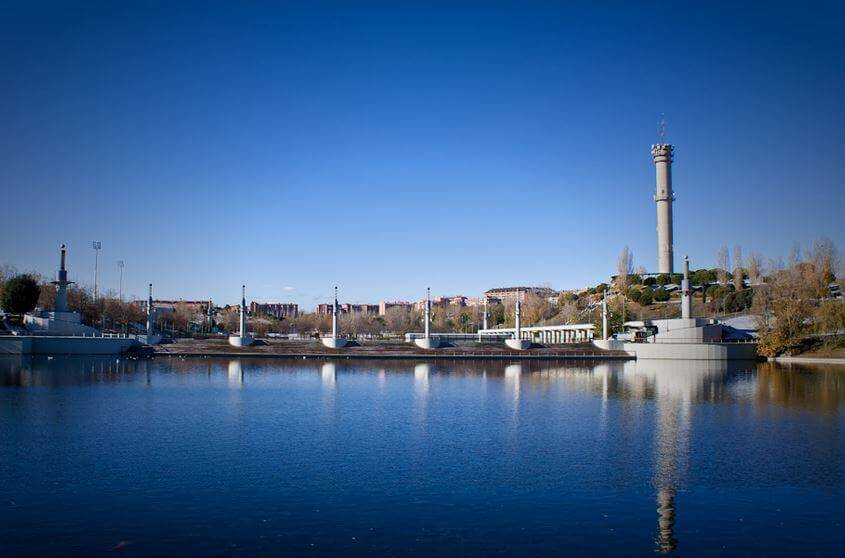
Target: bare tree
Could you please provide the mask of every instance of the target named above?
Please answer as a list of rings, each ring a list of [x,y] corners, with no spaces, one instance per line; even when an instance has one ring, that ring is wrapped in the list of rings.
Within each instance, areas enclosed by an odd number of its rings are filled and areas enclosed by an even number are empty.
[[[737,292],[743,290],[744,286],[744,275],[742,253],[741,247],[737,244],[734,249],[734,254],[733,265],[734,263],[733,277],[734,287]]]
[[[728,282],[728,273],[730,266],[730,257],[728,249],[726,246],[722,246],[717,255],[716,265],[718,272],[718,280],[721,285],[725,286]]]
[[[616,281],[617,287],[620,292],[625,292],[629,285],[629,276],[634,272],[633,254],[627,245],[619,253],[617,264],[617,274]]]
[[[750,255],[747,264],[747,272],[749,281],[753,284],[757,284],[760,282],[762,270],[761,271],[763,256],[756,252]]]

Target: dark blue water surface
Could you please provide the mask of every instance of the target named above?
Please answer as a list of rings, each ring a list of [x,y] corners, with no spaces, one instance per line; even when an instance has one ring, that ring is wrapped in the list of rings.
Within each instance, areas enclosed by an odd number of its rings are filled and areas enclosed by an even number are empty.
[[[0,556],[124,554],[169,556],[334,555],[446,556],[533,555],[699,555],[842,556],[845,548],[845,367],[787,368],[751,363],[732,365],[666,362],[584,363],[453,361],[358,361],[179,359],[129,361],[106,358],[5,358],[0,359]]]

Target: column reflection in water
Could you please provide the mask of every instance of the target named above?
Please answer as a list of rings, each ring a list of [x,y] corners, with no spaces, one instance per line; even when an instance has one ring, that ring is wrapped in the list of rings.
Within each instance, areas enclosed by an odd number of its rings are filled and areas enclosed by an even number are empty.
[[[656,426],[654,444],[654,476],[653,481],[656,491],[658,526],[655,542],[657,552],[667,554],[677,550],[678,541],[675,535],[676,507],[675,497],[677,490],[682,487],[689,464],[689,444],[692,408],[694,402],[719,390],[713,388],[722,384],[727,371],[727,362],[717,361],[639,360],[625,365],[624,379],[643,391],[653,393],[656,406]]]
[[[243,384],[243,374],[242,365],[240,360],[230,360],[228,364],[227,383],[231,388],[240,388]]]
[[[521,380],[523,369],[522,364],[510,364],[505,367],[504,376],[506,389],[511,392],[513,404],[513,410],[516,415],[520,398]]]
[[[426,430],[428,401],[430,390],[430,378],[431,368],[429,364],[425,363],[420,363],[415,365],[414,370],[414,417],[420,433],[424,433]]]
[[[336,364],[332,362],[324,362],[321,368],[321,381],[322,385],[325,390],[334,391],[336,388],[337,375]]]

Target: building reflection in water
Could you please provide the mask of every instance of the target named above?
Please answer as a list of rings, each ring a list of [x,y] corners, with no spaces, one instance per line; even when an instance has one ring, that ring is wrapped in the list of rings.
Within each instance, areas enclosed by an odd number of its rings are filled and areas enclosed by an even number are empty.
[[[676,509],[675,493],[682,487],[689,465],[689,449],[692,408],[696,401],[719,396],[722,392],[728,368],[727,362],[708,361],[640,360],[625,364],[622,378],[632,390],[646,397],[654,397],[656,412],[656,423],[653,452],[654,458],[653,482],[656,492],[658,527],[655,542],[657,552],[665,554],[675,551],[679,545],[675,533]]]

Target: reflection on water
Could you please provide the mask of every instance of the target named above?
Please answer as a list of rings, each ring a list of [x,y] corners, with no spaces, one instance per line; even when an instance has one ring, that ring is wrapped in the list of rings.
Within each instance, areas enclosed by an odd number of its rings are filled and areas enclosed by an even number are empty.
[[[346,485],[336,471],[362,471],[367,498],[386,493],[387,516],[370,516],[371,522],[390,525],[389,514],[417,513],[434,523],[437,510],[458,526],[474,524],[471,515],[454,516],[448,511],[471,507],[468,493],[485,495],[477,513],[494,526],[506,520],[495,515],[512,506],[517,519],[536,508],[552,518],[563,501],[579,506],[584,518],[555,521],[558,531],[537,533],[537,540],[550,537],[563,545],[576,545],[586,524],[595,524],[591,501],[605,502],[597,496],[582,496],[587,487],[606,499],[629,487],[648,487],[649,535],[658,553],[693,552],[704,541],[706,515],[689,495],[698,486],[717,486],[721,483],[766,483],[777,474],[779,483],[808,483],[837,493],[845,482],[842,407],[845,402],[845,372],[835,368],[784,367],[768,363],[719,363],[694,361],[572,362],[439,361],[435,363],[399,361],[324,362],[318,361],[177,358],[137,361],[111,357],[0,357],[0,418],[17,437],[0,447],[26,461],[43,420],[36,413],[53,406],[72,411],[62,415],[62,430],[43,447],[72,471],[77,448],[91,428],[113,423],[107,402],[122,396],[116,414],[140,396],[145,419],[185,425],[186,420],[168,398],[156,399],[159,386],[199,395],[192,412],[202,414],[207,404],[219,410],[205,418],[221,416],[220,406],[237,404],[234,421],[252,421],[254,428],[215,438],[221,443],[237,443],[221,459],[239,460],[244,448],[259,447],[259,453],[233,467],[262,480],[264,454],[272,455],[263,490],[285,490],[286,498],[309,481],[308,472],[321,460],[334,465],[303,497],[305,502],[327,495],[322,507],[336,506],[345,493],[355,494],[355,485]],[[12,486],[25,483],[12,458],[0,470],[0,485]],[[88,399],[101,416],[92,427],[87,414],[73,415]],[[98,461],[110,459],[97,444],[81,455]],[[420,507],[444,499],[451,502],[447,511]],[[236,396],[218,400],[214,390],[239,389]],[[326,457],[303,453],[313,439]],[[278,451],[278,431],[293,443]],[[173,430],[173,435],[201,439],[190,430]],[[485,551],[495,535],[473,542]],[[238,485],[238,479],[217,476],[215,482]],[[491,507],[485,503],[504,493],[510,495]],[[116,387],[103,395],[84,388]],[[103,439],[123,435],[123,431],[105,431]],[[41,504],[48,509],[52,495],[47,491]],[[218,423],[216,431],[225,433],[231,423]],[[261,423],[284,415],[284,423]],[[448,546],[418,549],[448,552]],[[51,533],[32,528],[46,541]],[[777,469],[772,467],[771,454],[778,453]],[[369,472],[378,468],[385,484]],[[335,522],[354,516],[347,510]],[[620,553],[632,543],[620,540]],[[429,540],[410,532],[411,540]],[[245,438],[254,430],[264,437]],[[400,536],[396,526],[384,530]],[[377,410],[379,421],[367,419]],[[791,478],[783,470],[799,471]],[[31,485],[26,495],[39,492]]]
[[[227,374],[228,383],[230,387],[240,388],[243,384],[243,375],[242,364],[239,359],[229,360]]]
[[[323,387],[328,390],[333,390],[336,388],[337,378],[337,373],[336,364],[333,362],[325,362],[321,368],[321,378]]]

